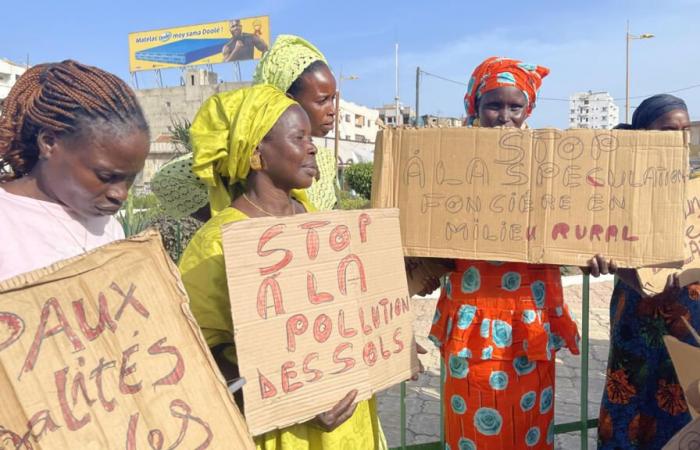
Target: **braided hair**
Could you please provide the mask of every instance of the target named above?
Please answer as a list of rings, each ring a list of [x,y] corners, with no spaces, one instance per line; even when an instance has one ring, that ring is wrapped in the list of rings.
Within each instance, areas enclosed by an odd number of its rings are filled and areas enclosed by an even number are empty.
[[[49,130],[60,136],[75,135],[99,123],[122,129],[135,129],[148,133],[148,126],[134,93],[125,82],[114,75],[95,67],[84,65],[71,59],[62,62],[36,65],[25,72],[13,87],[4,102],[0,123],[0,181],[7,181],[23,177],[31,171],[39,158],[37,138],[40,131]]]

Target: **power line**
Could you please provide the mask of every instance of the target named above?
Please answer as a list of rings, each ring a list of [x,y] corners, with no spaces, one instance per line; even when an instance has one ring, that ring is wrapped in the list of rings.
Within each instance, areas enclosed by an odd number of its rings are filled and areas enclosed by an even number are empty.
[[[462,82],[448,78],[422,70],[420,70],[421,74],[427,75],[441,80],[462,86],[466,87],[467,83]],[[667,94],[671,94],[698,88],[700,88],[700,84],[696,84],[688,86],[677,89],[664,92],[663,93]],[[571,100],[563,98],[543,97],[538,97],[538,100],[551,101],[569,102]],[[630,96],[630,100],[637,99],[641,99],[650,97],[657,94],[649,94],[647,95]],[[612,100],[618,101],[622,101],[627,100],[623,97],[617,97]]]

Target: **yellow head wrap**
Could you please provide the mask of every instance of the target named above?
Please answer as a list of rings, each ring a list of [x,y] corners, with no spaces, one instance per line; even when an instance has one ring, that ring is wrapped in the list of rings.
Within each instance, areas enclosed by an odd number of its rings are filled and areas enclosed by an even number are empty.
[[[190,130],[193,149],[193,172],[209,188],[209,199],[213,215],[230,206],[232,199],[231,193],[222,179],[227,177],[229,187],[246,180],[250,169],[250,158],[256,148],[284,112],[296,102],[287,97],[283,92],[272,86],[262,84],[251,87],[217,94],[205,101],[195,117]]]

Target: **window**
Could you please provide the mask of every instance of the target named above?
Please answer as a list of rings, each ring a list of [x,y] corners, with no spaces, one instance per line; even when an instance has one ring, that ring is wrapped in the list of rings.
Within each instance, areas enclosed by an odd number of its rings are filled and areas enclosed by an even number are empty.
[[[346,140],[350,140],[352,139],[350,135],[346,135],[345,138]]]
[[[347,123],[351,122],[351,118],[350,114],[346,114],[345,117],[345,122],[349,122]]]
[[[355,137],[355,141],[360,142],[366,142],[366,138],[362,135],[356,134]]]
[[[364,116],[360,115],[356,115],[355,118],[355,125],[357,128],[361,128],[364,126],[365,120]]]

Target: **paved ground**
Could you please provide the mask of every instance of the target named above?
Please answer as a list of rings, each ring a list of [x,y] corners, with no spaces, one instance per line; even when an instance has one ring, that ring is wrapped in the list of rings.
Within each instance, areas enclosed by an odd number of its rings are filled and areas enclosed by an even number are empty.
[[[439,354],[427,337],[437,299],[414,298],[414,302],[417,318],[415,330],[419,344],[431,352],[421,357],[426,371],[419,381],[408,384],[406,401],[407,417],[407,444],[415,444],[438,441],[440,432]],[[612,281],[591,283],[590,312],[589,392],[588,413],[590,418],[596,418],[603,388],[608,351],[609,318],[608,305],[612,290]],[[561,351],[557,358],[557,378],[555,416],[557,424],[579,420],[580,407],[580,357],[571,355],[566,351]],[[400,387],[397,386],[377,396],[382,425],[391,448],[400,445]],[[579,277],[565,277],[565,297],[580,326],[582,290]],[[580,449],[579,433],[556,435],[555,449]],[[595,430],[589,430],[588,448],[595,449]]]

